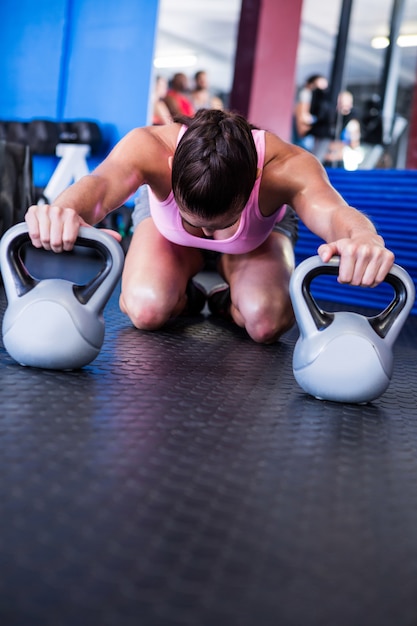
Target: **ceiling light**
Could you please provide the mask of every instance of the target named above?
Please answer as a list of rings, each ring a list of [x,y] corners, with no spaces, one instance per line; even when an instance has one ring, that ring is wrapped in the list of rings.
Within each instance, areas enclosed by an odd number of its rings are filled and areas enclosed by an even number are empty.
[[[385,48],[389,46],[389,38],[384,36],[377,36],[372,39],[371,44],[373,48],[377,49],[381,49]]]
[[[406,34],[400,35],[397,39],[397,45],[400,47],[412,47],[417,46],[417,34]],[[373,48],[377,49],[381,49],[385,48],[389,46],[389,38],[385,36],[377,36],[372,39],[371,44]]]
[[[409,34],[405,35],[400,35],[397,40],[397,44],[401,47],[412,47],[417,46],[417,34]]]
[[[164,57],[156,57],[153,62],[154,68],[171,68],[175,67],[177,68],[192,67],[196,65],[197,61],[197,56],[192,54],[186,54],[182,55],[172,55]]]

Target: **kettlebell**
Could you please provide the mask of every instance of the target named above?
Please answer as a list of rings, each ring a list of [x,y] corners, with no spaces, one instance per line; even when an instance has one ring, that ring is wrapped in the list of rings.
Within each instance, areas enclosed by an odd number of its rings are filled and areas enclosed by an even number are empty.
[[[35,279],[28,271],[22,259],[22,247],[30,241],[26,223],[20,223],[10,228],[3,236],[0,245],[0,263],[8,304],[3,320],[2,329],[4,346],[11,357],[22,365],[48,369],[65,370],[78,369],[91,362],[99,353],[104,340],[105,328],[103,310],[113,291],[122,271],[124,260],[123,249],[112,236],[93,227],[81,227],[75,245],[96,250],[103,261],[102,269],[86,284],[78,285],[61,278]]]
[[[355,312],[345,311],[330,312],[321,310],[311,293],[311,283],[314,278],[321,275],[338,275],[339,257],[333,257],[329,263],[323,263],[318,255],[302,261],[296,268],[290,282],[290,295],[300,333],[293,352],[293,371],[295,379],[304,391],[319,399],[349,403],[366,403],[376,399],[388,388],[393,372],[393,345],[413,305],[415,297],[414,283],[408,273],[395,263],[384,281],[393,287],[394,293],[393,299],[383,311],[370,318]]]

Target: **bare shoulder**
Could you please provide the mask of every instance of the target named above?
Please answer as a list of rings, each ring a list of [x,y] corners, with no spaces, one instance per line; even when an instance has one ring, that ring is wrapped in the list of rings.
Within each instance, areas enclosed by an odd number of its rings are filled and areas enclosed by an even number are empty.
[[[170,189],[170,176],[169,157],[174,155],[180,124],[170,124],[162,126],[152,126],[136,128],[132,130],[123,137],[112,150],[107,158],[96,168],[95,173],[105,178],[116,178],[120,180],[129,181],[129,187],[137,187],[146,183],[150,184],[157,194],[164,198]]]
[[[113,150],[111,154],[117,157],[121,157],[133,162],[140,161],[144,166],[148,165],[152,168],[155,159],[159,159],[173,155],[175,150],[178,135],[180,128],[180,124],[170,124],[159,126],[147,126],[133,129],[123,137]]]
[[[265,133],[265,156],[264,167],[268,167],[270,166],[275,168],[284,167],[295,159],[299,159],[306,155],[309,159],[311,155],[301,148],[295,145],[285,141],[275,134],[267,131]]]
[[[288,204],[297,210],[300,205],[300,199],[330,193],[331,188],[326,171],[318,160],[311,154],[302,148],[286,142],[273,133],[266,132],[265,139],[265,157],[261,183],[259,199],[261,212],[265,215],[270,215],[281,205]]]
[[[265,187],[276,193],[279,189],[284,196],[283,202],[289,202],[288,196],[291,196],[304,188],[316,184],[328,184],[328,178],[324,168],[318,160],[311,154],[305,150],[299,147],[284,141],[274,134],[267,132],[265,138],[265,156],[263,176],[263,180]]]

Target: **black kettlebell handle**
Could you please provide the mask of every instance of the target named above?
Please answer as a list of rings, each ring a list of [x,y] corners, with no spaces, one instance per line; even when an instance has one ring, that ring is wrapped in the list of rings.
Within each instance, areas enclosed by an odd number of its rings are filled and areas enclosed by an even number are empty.
[[[383,282],[392,286],[394,290],[394,296],[392,300],[385,309],[375,316],[367,318],[369,323],[377,334],[382,338],[386,336],[399,313],[404,307],[407,301],[407,292],[404,284],[399,277],[392,273],[388,273]],[[334,314],[320,308],[311,293],[311,283],[317,277],[323,275],[328,275],[337,276],[339,272],[339,264],[325,264],[314,268],[307,272],[302,282],[301,288],[303,295],[310,309],[311,315],[318,330],[322,330],[330,325],[334,318]]]
[[[32,242],[27,231],[17,235],[8,247],[6,253],[6,257],[10,267],[15,286],[16,293],[19,297],[24,295],[33,289],[40,281],[34,278],[27,269],[22,259],[21,252],[24,245]],[[110,272],[113,264],[113,259],[108,249],[99,240],[78,236],[74,244],[97,251],[103,259],[103,266],[97,274],[87,283],[83,285],[73,285],[74,294],[81,304],[86,304],[97,289]]]
[[[19,297],[24,295],[34,288],[40,281],[36,280],[28,271],[22,260],[21,254],[21,250],[24,244],[31,241],[28,233],[22,233],[15,238],[12,245],[7,246],[6,259],[10,267],[16,293]]]

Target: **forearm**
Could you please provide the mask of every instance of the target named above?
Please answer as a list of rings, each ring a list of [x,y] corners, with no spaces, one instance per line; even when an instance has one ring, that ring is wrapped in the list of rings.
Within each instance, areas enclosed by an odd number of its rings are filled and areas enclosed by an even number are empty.
[[[108,186],[105,180],[99,176],[92,174],[85,176],[75,183],[66,189],[53,200],[52,205],[62,208],[71,208],[89,224],[93,225],[101,221],[112,209],[116,208],[117,204],[112,207],[112,198],[109,197]],[[123,199],[120,203],[122,205]]]
[[[330,185],[326,173],[313,165],[311,171],[316,170],[317,177],[310,178],[310,184],[303,186],[297,195],[298,207],[300,217],[307,227],[326,242],[318,247],[318,252],[323,261],[327,262],[334,256],[340,256],[339,281],[364,286],[374,286],[382,281],[390,269],[394,260],[394,254],[386,248],[384,240],[377,232],[371,220],[363,213],[348,205],[338,192]]]
[[[338,207],[330,212],[329,218],[322,221],[321,236],[327,243],[342,239],[352,239],[356,237],[364,237],[373,242],[384,246],[384,240],[377,232],[375,227],[370,219],[364,214],[350,206],[347,205]]]
[[[328,262],[334,256],[340,256],[339,275],[339,281],[356,285],[369,286],[374,286],[381,282],[389,271],[394,261],[394,254],[386,248],[384,240],[377,232],[371,221],[363,214],[349,206],[344,206],[333,211],[329,220],[329,226],[323,237],[326,243],[319,246],[318,253],[324,262]]]

